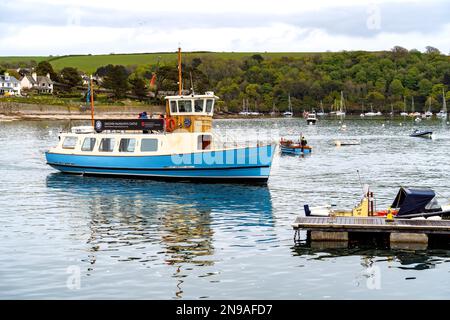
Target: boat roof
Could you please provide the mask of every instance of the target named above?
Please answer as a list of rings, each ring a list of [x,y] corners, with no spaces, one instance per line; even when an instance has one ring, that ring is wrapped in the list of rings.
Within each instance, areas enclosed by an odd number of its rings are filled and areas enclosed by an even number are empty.
[[[214,93],[214,92],[209,91],[204,94],[198,94],[182,95],[166,96],[165,99],[168,100],[174,100],[193,99],[203,99],[207,98],[212,99],[210,98],[216,99],[220,99]]]
[[[400,208],[398,212],[397,216],[424,212],[426,207],[435,196],[435,192],[431,189],[416,189],[401,187],[395,199],[391,206],[393,208]]]

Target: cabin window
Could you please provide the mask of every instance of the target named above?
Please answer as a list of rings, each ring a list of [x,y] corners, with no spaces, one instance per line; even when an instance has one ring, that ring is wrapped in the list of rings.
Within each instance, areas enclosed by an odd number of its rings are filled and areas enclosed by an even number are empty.
[[[178,103],[178,110],[180,113],[183,112],[192,112],[192,104],[191,100],[179,100]]]
[[[211,99],[207,99],[206,102],[206,111],[207,113],[211,113],[212,112],[213,104],[213,100]]]
[[[96,142],[96,138],[85,138],[82,145],[81,150],[84,151],[93,151]]]
[[[62,148],[67,149],[75,149],[78,138],[77,140],[77,137],[68,136],[70,137],[66,137],[63,142]]]
[[[195,112],[203,112],[204,100],[195,100],[194,103],[194,108]]]
[[[111,152],[114,150],[115,140],[114,138],[103,138],[100,143],[99,150],[101,152]]]
[[[171,113],[175,113],[179,112],[177,110],[177,105],[176,101],[170,101],[170,105]]]
[[[141,152],[154,152],[158,150],[158,139],[142,139],[141,144]]]
[[[207,150],[211,149],[211,142],[212,140],[211,135],[199,135],[198,138],[198,149],[201,150]]]
[[[134,152],[136,143],[136,139],[121,139],[120,141],[119,148],[119,152]]]

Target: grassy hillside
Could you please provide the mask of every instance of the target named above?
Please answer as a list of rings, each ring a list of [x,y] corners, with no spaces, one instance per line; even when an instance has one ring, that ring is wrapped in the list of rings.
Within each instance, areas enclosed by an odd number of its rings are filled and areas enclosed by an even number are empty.
[[[79,55],[48,57],[41,56],[31,57],[0,57],[0,64],[13,62],[34,60],[38,62],[45,60],[50,61],[54,69],[59,70],[65,67],[74,67],[87,73],[93,73],[98,67],[110,64],[127,65],[155,65],[159,59],[161,64],[176,64],[177,55],[176,52],[163,52],[161,53],[126,54],[92,55]],[[208,56],[225,58],[238,59],[256,54],[252,52],[183,52],[183,58],[192,57],[200,57]],[[295,57],[305,56],[312,53],[294,53],[272,52],[270,53],[259,53],[265,58],[276,58],[284,56]]]

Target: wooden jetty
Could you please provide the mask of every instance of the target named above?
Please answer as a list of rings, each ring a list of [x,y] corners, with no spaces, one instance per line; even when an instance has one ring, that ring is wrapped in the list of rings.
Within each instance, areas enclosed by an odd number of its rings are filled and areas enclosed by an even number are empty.
[[[382,235],[389,235],[390,243],[417,243],[428,244],[428,238],[433,236],[446,237],[450,237],[450,220],[433,220],[429,219],[425,220],[399,219],[388,220],[384,217],[298,217],[292,225],[295,231],[294,239],[298,239],[300,235],[300,230],[306,230],[310,232],[311,241],[348,241],[351,234],[362,233],[371,233],[374,237]]]

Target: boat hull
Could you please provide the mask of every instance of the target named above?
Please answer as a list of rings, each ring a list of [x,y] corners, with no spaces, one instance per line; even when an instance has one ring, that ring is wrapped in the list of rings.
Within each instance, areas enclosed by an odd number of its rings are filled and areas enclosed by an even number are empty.
[[[66,173],[88,175],[98,175],[114,177],[126,177],[171,180],[184,180],[193,181],[253,183],[266,183],[269,177],[273,157],[275,150],[275,145],[267,145],[265,146],[251,147],[174,155],[136,156],[106,156],[52,153],[46,152],[47,164],[60,171]]]
[[[281,148],[281,153],[283,154],[300,155],[312,153],[310,148],[295,148],[283,146],[281,144],[280,150]]]
[[[432,137],[433,132],[429,131],[426,131],[422,132],[415,132],[410,135],[410,137],[418,137],[422,138],[431,139]]]

